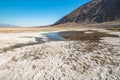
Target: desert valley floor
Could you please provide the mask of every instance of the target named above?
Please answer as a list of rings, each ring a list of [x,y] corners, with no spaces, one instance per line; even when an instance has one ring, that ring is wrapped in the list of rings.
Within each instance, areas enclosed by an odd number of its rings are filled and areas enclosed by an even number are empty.
[[[65,30],[47,31],[27,32],[5,32],[7,33],[1,32],[0,35],[0,80],[120,80],[120,32],[114,31],[110,31],[103,29],[93,29],[89,30],[85,29],[80,29],[78,30],[69,30],[68,32]],[[74,36],[70,33],[73,32],[75,36]],[[82,34],[81,36],[77,36],[78,34]]]

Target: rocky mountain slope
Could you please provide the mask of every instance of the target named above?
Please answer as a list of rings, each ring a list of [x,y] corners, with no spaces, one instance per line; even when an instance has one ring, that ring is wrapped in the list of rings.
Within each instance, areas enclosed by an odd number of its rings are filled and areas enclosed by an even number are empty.
[[[55,23],[56,24],[61,24],[69,22],[73,22],[84,23],[84,24],[89,23],[100,23],[110,21],[120,20],[120,0],[92,0],[92,1],[78,8],[71,13],[67,15]]]

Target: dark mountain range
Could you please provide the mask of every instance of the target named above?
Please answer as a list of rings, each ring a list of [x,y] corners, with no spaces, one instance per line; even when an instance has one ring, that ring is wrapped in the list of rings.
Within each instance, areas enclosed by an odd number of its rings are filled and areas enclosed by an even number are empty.
[[[120,0],[92,0],[92,1],[78,8],[72,12],[61,19],[55,23],[55,25],[60,24],[71,22],[81,23],[85,24],[90,23],[99,23],[111,21],[120,20]]]

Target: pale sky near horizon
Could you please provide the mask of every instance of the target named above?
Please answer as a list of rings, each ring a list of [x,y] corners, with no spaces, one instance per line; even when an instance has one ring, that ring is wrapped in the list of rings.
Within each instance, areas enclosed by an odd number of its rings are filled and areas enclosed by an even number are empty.
[[[82,5],[92,0],[0,0],[0,23],[10,24],[20,26],[39,26],[52,24],[56,22],[58,20],[72,11]]]

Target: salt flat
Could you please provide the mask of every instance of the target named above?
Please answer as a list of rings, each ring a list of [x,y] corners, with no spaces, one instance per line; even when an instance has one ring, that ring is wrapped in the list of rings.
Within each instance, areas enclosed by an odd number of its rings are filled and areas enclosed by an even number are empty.
[[[45,36],[45,33],[50,33],[48,32],[25,32],[21,33],[0,33],[0,80],[119,80],[120,78],[120,37],[103,37],[98,41],[100,42],[95,41],[91,42],[92,41],[70,40],[72,41],[67,40],[63,41],[49,41],[48,37]],[[114,34],[120,36],[120,32],[115,32],[104,30],[98,30],[103,32],[107,32],[110,34]],[[86,32],[86,34],[92,33],[90,32]],[[58,32],[60,31],[56,31],[54,32]]]

